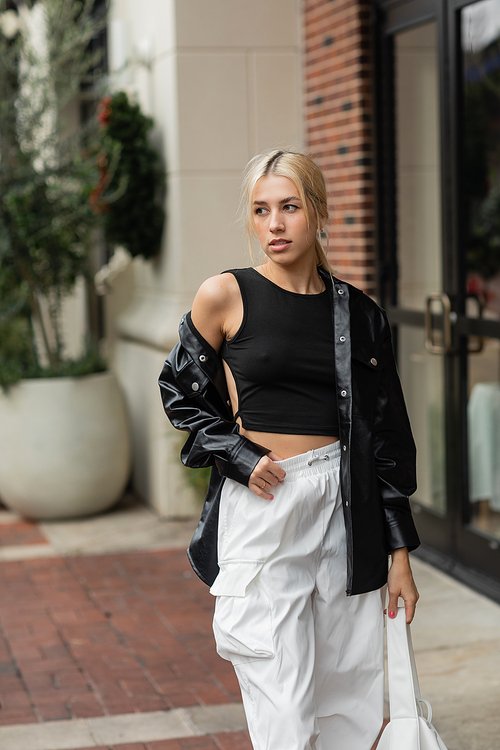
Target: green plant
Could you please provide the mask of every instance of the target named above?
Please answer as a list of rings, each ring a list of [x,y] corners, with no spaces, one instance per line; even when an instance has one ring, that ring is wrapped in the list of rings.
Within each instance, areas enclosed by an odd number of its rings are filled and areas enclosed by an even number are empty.
[[[153,125],[152,119],[143,115],[138,104],[130,104],[126,92],[118,92],[111,96],[107,96],[101,101],[99,116],[102,132],[101,176],[92,196],[95,210],[103,215],[106,238],[109,243],[122,245],[134,256],[141,255],[146,258],[154,257],[159,251],[164,222],[164,211],[161,205],[162,193],[165,185],[164,176],[158,154],[148,141],[148,134]],[[118,152],[119,156],[113,169],[109,170]],[[111,201],[107,195],[112,195]]]
[[[202,504],[205,498],[207,492],[211,471],[210,467],[194,469],[194,468],[187,467],[185,470],[186,478],[188,485],[192,487],[195,493],[196,498],[199,503]]]
[[[87,145],[93,140],[91,123],[73,133],[65,124],[63,114],[93,77],[100,54],[91,50],[90,42],[103,27],[105,17],[96,18],[93,0],[41,0],[18,7],[18,15],[0,0],[0,385],[5,386],[19,378],[63,373],[69,366],[64,355],[61,315],[63,298],[72,290],[77,277],[88,274],[88,259],[93,243],[93,234],[101,220],[92,210],[89,199],[98,171],[95,154]],[[76,367],[86,361],[99,368],[95,354],[95,341],[89,341],[88,351]]]

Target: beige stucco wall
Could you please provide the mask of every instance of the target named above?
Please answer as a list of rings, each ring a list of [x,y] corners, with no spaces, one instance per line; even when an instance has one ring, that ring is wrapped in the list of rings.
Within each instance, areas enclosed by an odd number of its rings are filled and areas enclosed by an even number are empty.
[[[155,120],[154,141],[164,156],[167,172],[167,223],[161,255],[153,261],[134,260],[132,268],[116,280],[106,303],[107,325],[112,359],[127,396],[134,433],[134,482],[137,490],[164,516],[185,516],[199,511],[187,490],[178,460],[179,438],[162,413],[156,381],[164,358],[177,339],[178,320],[190,307],[197,288],[204,279],[227,268],[249,264],[244,235],[236,219],[242,170],[252,155],[276,146],[302,146],[302,136],[300,0],[141,0],[114,0],[110,28],[110,58],[114,88],[125,88]]]

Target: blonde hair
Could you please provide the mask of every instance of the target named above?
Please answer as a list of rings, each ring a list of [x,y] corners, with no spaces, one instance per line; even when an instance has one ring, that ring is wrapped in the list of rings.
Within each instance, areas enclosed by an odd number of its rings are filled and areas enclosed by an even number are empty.
[[[329,219],[326,186],[322,171],[314,161],[308,156],[299,152],[280,150],[274,150],[268,153],[255,156],[248,164],[245,170],[242,186],[241,203],[241,212],[244,218],[251,256],[254,261],[251,240],[255,235],[252,202],[254,189],[258,180],[269,175],[274,175],[288,178],[295,184],[306,212],[308,227],[314,217],[318,230],[315,240],[315,246],[317,265],[331,271],[325,250],[321,242],[320,231]]]

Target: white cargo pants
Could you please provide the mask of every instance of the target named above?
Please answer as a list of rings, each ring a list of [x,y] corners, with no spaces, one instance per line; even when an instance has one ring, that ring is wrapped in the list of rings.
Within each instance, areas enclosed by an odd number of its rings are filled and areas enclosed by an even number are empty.
[[[287,471],[284,483],[273,488],[274,500],[260,499],[246,487],[230,479],[225,482],[221,498],[218,544],[220,572],[211,589],[216,601],[213,626],[218,654],[233,663],[240,685],[247,720],[254,750],[370,750],[381,728],[383,717],[383,590],[346,597],[346,540],[339,482],[340,442],[278,462]]]

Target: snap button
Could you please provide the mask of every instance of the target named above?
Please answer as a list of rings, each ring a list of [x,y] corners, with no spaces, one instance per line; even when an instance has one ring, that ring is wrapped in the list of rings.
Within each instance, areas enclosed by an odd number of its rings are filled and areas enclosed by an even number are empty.
[[[180,325],[183,325],[185,320],[185,318],[183,317],[180,322]]]
[[[347,450],[347,446],[345,445],[343,445],[343,450],[346,451]]]
[[[229,398],[227,401],[228,402],[226,402],[229,407],[231,407],[231,402]]]
[[[196,392],[199,390],[199,383],[195,382],[193,382],[192,385],[192,390]]]
[[[373,366],[377,366],[378,363],[377,360],[378,359],[372,358],[371,357],[370,362]]]
[[[347,508],[349,506],[349,502],[347,500],[345,504],[346,506]]]
[[[342,289],[338,289],[338,293],[339,295],[343,295],[344,294],[344,290]]]
[[[347,396],[347,392],[344,388],[342,391],[341,389],[340,395],[343,397]]]
[[[202,362],[206,362],[207,360],[207,356],[203,354],[199,356],[199,360]]]
[[[340,336],[340,342],[342,342],[342,343],[346,341],[346,337],[344,336]]]

